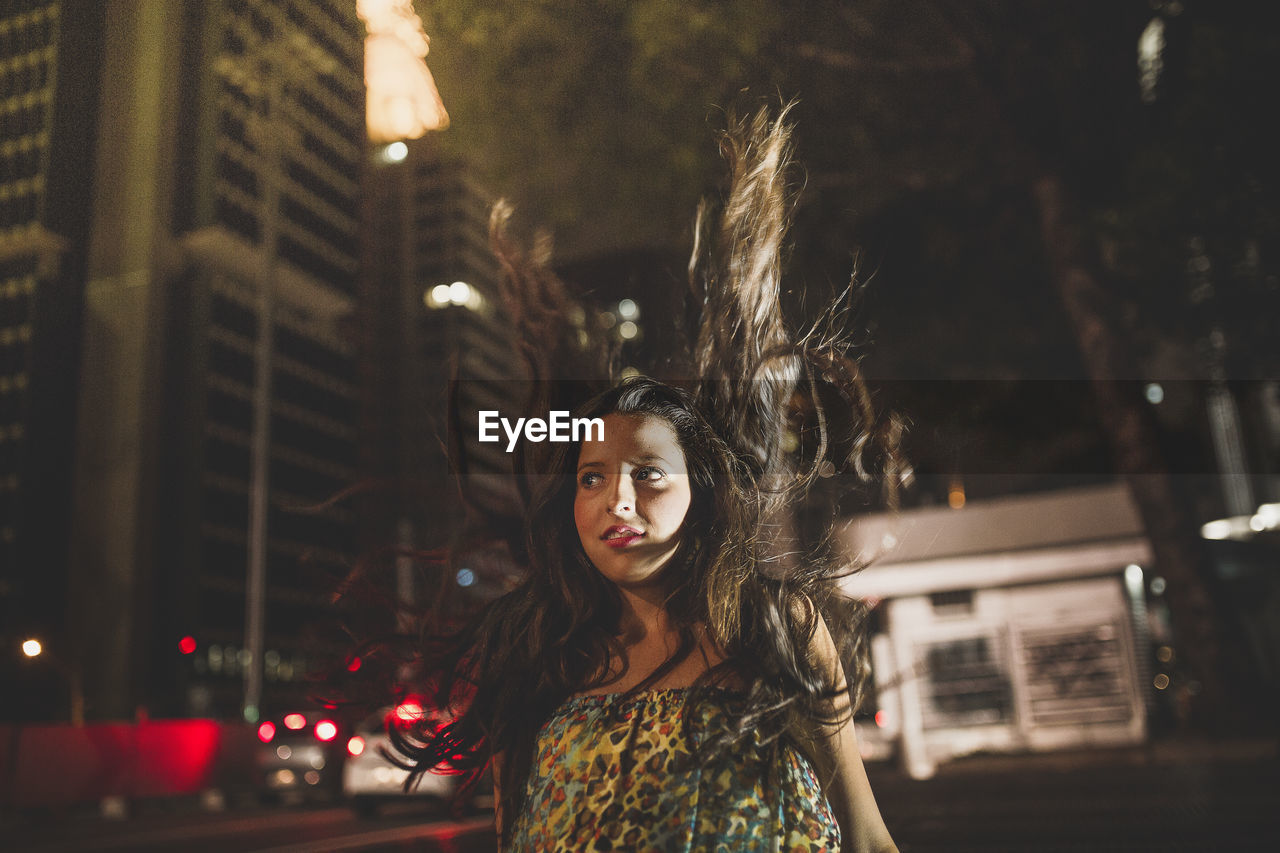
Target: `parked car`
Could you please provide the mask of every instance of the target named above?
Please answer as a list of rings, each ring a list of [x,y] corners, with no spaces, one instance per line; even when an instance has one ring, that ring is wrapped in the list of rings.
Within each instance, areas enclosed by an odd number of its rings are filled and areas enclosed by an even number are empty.
[[[339,791],[342,762],[342,727],[330,711],[291,711],[260,721],[257,731],[259,746],[256,765],[261,794],[270,799],[302,800],[314,797],[333,797]]]
[[[426,800],[444,805],[452,800],[462,777],[456,774],[429,772],[419,778],[415,787],[408,791],[403,787],[409,772],[394,765],[386,757],[393,750],[388,732],[388,726],[408,726],[425,717],[438,725],[448,722],[447,716],[437,711],[425,710],[422,704],[414,700],[407,700],[396,706],[382,709],[360,723],[346,742],[346,758],[343,770],[342,791],[354,811],[363,816],[372,816],[381,804],[398,801]],[[475,797],[474,802],[481,804],[481,797]]]

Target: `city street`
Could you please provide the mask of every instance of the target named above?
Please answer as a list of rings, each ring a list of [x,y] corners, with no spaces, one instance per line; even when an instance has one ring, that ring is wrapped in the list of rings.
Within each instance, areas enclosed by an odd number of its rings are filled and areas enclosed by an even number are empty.
[[[914,782],[888,766],[871,766],[872,782],[887,822],[904,853],[943,851],[1159,851],[1274,851],[1280,843],[1280,784],[1274,744],[1254,742],[1223,744],[1167,742],[1133,749],[1034,756],[973,757],[942,766],[935,779]],[[193,803],[186,814],[152,804],[128,821],[24,815],[7,835],[8,849],[42,853],[81,851],[264,851],[295,853],[327,851],[492,851],[491,818],[485,813],[456,823],[420,807],[398,806],[374,820],[358,820],[342,807],[287,807],[274,810],[231,808],[220,814],[198,813]]]
[[[12,833],[4,833],[10,840],[5,849],[44,853],[78,853],[82,851],[112,851],[139,853],[180,850],[196,853],[219,851],[257,851],[261,853],[319,853],[327,851],[438,851],[442,853],[479,853],[493,849],[492,817],[486,815],[455,822],[418,807],[389,808],[379,819],[360,820],[347,807],[283,807],[275,809],[230,810],[216,814],[190,813],[155,813],[123,821],[88,819],[76,821],[33,822]]]
[[[872,783],[886,820],[904,853],[980,851],[1054,853],[1070,851],[1235,851],[1280,849],[1280,782],[1274,745],[1238,744],[1231,747],[1165,743],[1152,746],[1106,752],[970,758],[941,767],[936,778],[921,782],[872,769]]]

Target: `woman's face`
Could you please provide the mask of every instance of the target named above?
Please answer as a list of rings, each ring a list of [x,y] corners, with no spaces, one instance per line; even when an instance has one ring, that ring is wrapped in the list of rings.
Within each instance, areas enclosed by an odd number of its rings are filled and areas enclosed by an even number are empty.
[[[683,452],[673,428],[665,419],[650,415],[627,415],[614,413],[604,417],[603,440],[583,442],[578,459],[574,518],[583,548],[596,569],[620,587],[642,587],[655,583],[663,567],[667,564],[679,546],[683,522],[691,503],[691,490]]]

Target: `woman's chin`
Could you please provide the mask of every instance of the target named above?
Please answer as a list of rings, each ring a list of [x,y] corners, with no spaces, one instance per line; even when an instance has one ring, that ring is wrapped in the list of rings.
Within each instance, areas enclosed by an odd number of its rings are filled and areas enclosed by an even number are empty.
[[[651,557],[645,557],[623,551],[592,555],[592,562],[601,575],[620,588],[639,591],[643,589],[664,586],[662,575],[671,561],[673,552]]]

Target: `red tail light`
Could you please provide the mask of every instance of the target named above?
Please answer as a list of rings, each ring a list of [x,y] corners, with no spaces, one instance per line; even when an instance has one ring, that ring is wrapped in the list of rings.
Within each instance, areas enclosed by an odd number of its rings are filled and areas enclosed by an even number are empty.
[[[350,755],[354,757],[362,754],[365,748],[365,741],[363,737],[357,735],[351,737],[347,743],[347,750]]]
[[[415,722],[424,716],[424,711],[421,705],[413,701],[407,701],[396,707],[394,714],[395,722],[402,725]]]
[[[316,724],[314,731],[315,736],[320,740],[327,742],[332,740],[336,737],[338,729],[335,723],[329,720],[322,720]]]
[[[264,743],[270,742],[273,738],[276,732],[276,727],[271,721],[265,721],[259,725],[257,732],[259,739]]]

